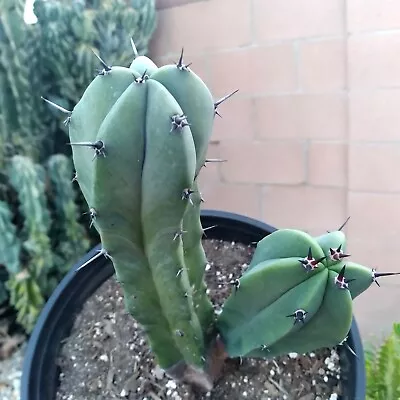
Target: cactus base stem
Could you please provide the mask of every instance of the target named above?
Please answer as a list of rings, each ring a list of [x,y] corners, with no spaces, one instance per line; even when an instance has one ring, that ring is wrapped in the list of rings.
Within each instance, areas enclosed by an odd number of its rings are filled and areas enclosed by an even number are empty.
[[[209,352],[206,360],[204,369],[200,369],[196,367],[189,365],[182,361],[165,371],[167,375],[178,382],[190,385],[195,390],[201,392],[208,392],[212,390],[216,381],[219,379],[222,374],[222,370],[228,357],[228,355],[225,350],[225,346],[218,335],[211,344]]]

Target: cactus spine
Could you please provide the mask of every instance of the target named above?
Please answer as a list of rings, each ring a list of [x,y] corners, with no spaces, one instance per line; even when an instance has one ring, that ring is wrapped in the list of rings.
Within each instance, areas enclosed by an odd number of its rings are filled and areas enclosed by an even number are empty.
[[[129,67],[110,66],[97,55],[102,68],[69,114],[69,133],[77,179],[90,213],[91,223],[100,234],[103,249],[95,258],[103,255],[111,259],[124,292],[126,308],[144,328],[158,363],[174,378],[210,390],[222,364],[217,357],[271,357],[293,351],[304,352],[341,343],[348,334],[352,318],[352,299],[364,291],[380,276],[387,275],[347,260],[345,236],[341,229],[318,237],[294,229],[282,229],[268,236],[259,242],[249,268],[236,283],[220,314],[216,316],[206,293],[203,277],[207,261],[201,242],[203,231],[199,216],[201,200],[197,178],[206,160],[207,147],[219,105],[235,92],[215,102],[207,86],[183,61],[183,50],[178,63],[158,68],[148,57],[138,57],[133,46],[135,58]]]

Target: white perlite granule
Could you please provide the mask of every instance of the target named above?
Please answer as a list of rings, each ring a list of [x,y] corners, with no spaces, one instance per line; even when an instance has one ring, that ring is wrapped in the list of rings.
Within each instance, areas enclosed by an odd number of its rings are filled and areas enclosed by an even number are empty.
[[[2,361],[0,361],[0,399],[13,400],[20,400],[20,383],[22,375],[23,356],[25,348],[25,343],[21,348],[14,353],[10,358]]]

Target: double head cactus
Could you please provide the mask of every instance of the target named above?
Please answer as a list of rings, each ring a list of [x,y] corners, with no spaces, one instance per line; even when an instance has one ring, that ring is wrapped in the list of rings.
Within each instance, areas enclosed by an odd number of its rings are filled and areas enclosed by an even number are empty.
[[[208,144],[219,106],[229,95],[217,102],[203,81],[183,62],[183,50],[179,62],[158,68],[150,58],[136,55],[129,67],[110,66],[97,56],[103,66],[72,111],[57,107],[66,114],[77,180],[88,205],[90,222],[100,234],[103,249],[95,257],[108,257],[114,265],[117,279],[123,289],[127,310],[144,328],[150,345],[161,367],[175,379],[210,390],[226,357],[273,357],[293,351],[303,353],[323,347],[334,346],[344,341],[349,333],[352,317],[352,299],[368,288],[381,274],[370,268],[348,261],[345,236],[341,229],[318,237],[297,230],[281,229],[259,241],[249,269],[235,283],[231,294],[217,316],[207,294],[203,276],[207,261],[201,242],[204,231],[200,221],[200,207],[202,200],[197,181],[198,175],[207,161],[206,156]]]

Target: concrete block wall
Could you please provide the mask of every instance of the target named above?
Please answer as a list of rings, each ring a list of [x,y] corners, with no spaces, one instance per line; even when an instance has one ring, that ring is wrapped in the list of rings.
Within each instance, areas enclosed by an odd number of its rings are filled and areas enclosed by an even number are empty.
[[[159,0],[159,22],[151,47],[151,55],[161,64],[176,61],[183,45],[186,60],[211,88],[216,99],[235,89],[241,90],[221,107],[222,119],[217,119],[209,151],[210,157],[228,158],[228,163],[210,165],[202,172],[201,185],[206,207],[236,212],[260,219],[278,227],[298,227],[315,235],[338,227],[351,215],[346,231],[349,237],[349,250],[354,260],[377,267],[381,271],[399,271],[400,211],[400,1],[387,0]],[[381,279],[381,289],[374,286],[355,301],[355,315],[365,338],[387,332],[393,321],[400,321],[400,277]]]

